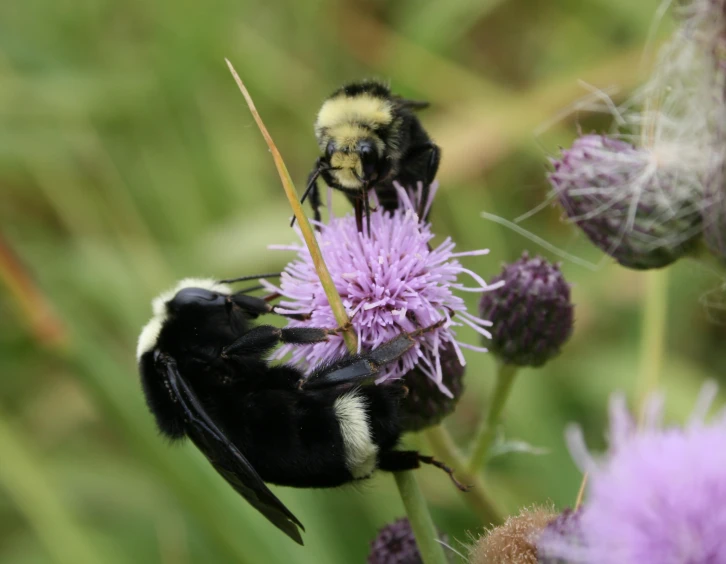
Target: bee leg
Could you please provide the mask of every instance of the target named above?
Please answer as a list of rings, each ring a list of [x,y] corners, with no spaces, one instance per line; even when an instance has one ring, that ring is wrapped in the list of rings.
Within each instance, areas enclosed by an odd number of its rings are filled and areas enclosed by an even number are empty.
[[[313,186],[310,193],[310,203],[313,210],[314,220],[317,222],[321,222],[322,220],[320,209],[322,205],[319,189],[317,182]],[[319,231],[320,229],[319,225],[315,225],[315,229]]]
[[[427,217],[426,213],[429,199],[430,186],[435,179],[440,164],[441,152],[440,148],[431,142],[429,160],[427,165],[426,176],[424,180],[418,213],[422,221],[426,221]]]
[[[313,210],[314,218],[317,222],[321,221],[321,215],[319,209],[321,205],[319,193],[317,184],[317,180],[324,167],[322,157],[319,157],[316,161],[313,169],[310,173],[308,177],[305,190],[300,201],[301,205],[310,195],[310,202]],[[293,216],[290,224],[291,228],[295,222],[295,216]]]
[[[429,141],[420,145],[416,145],[405,154],[405,159],[409,160],[414,158],[417,162],[428,152],[428,159],[426,163],[424,176],[421,180],[423,184],[421,197],[419,203],[418,215],[422,222],[426,220],[425,214],[429,198],[430,185],[435,179],[439,167],[441,156],[441,149],[434,143]]]
[[[327,341],[330,335],[337,333],[340,329],[306,328],[279,328],[268,325],[262,325],[254,328],[243,335],[235,341],[222,349],[221,356],[226,358],[232,355],[247,356],[259,355],[271,349],[280,343],[293,344],[301,344],[322,342]]]
[[[310,318],[310,315],[306,313],[298,314],[294,314],[282,313],[276,310],[276,306],[270,305],[268,302],[277,298],[280,294],[274,293],[262,298],[244,295],[245,289],[230,296],[230,303],[242,309],[253,319],[265,314],[271,313],[295,320],[306,320]]]
[[[221,357],[226,358],[233,355],[246,356],[259,355],[275,347],[281,340],[281,329],[267,325],[262,325],[254,328],[249,331],[232,343],[223,348],[221,352]]]
[[[382,345],[362,355],[362,358],[374,363],[377,367],[387,364],[396,360],[415,345],[415,337],[433,330],[442,326],[445,322],[445,318],[431,325],[423,328],[421,328],[409,333],[404,333]]]
[[[452,469],[442,462],[437,460],[430,456],[421,455],[418,451],[400,451],[390,450],[379,453],[378,468],[385,471],[396,472],[420,468],[421,464],[430,464],[446,472],[451,480],[458,489],[463,492],[467,492],[470,488],[457,480]]]

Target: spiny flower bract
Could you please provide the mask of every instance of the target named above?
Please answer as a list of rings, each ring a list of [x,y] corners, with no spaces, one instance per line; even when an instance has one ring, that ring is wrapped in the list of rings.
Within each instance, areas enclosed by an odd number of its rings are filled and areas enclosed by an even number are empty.
[[[434,236],[429,223],[421,223],[416,213],[416,201],[398,186],[399,208],[392,212],[377,208],[370,215],[370,234],[358,231],[354,216],[350,214],[319,225],[318,241],[326,264],[357,334],[360,350],[368,351],[406,332],[431,326],[444,319],[444,325],[418,336],[416,344],[396,362],[384,367],[377,382],[402,377],[415,367],[435,382],[443,394],[453,395],[443,382],[441,352],[444,347],[452,346],[461,364],[465,364],[461,348],[484,349],[459,342],[456,337],[456,327],[466,324],[484,336],[491,337],[486,328],[492,324],[468,313],[462,298],[454,294],[454,290],[480,292],[492,289],[482,278],[460,264],[458,257],[487,254],[486,250],[455,253],[453,242],[449,237],[433,249],[430,244]],[[306,246],[299,244],[272,247],[297,252],[297,258],[285,267],[278,288],[268,283],[266,287],[282,295],[279,312],[310,315],[305,321],[290,320],[289,327],[337,327],[336,322]],[[333,335],[329,341],[308,346],[282,346],[277,353],[278,358],[291,353],[292,361],[308,368],[338,358],[347,352],[342,335]],[[457,280],[460,274],[468,274],[477,284],[468,288]],[[431,185],[429,205],[437,186]]]
[[[662,398],[651,398],[646,410],[645,424],[639,430],[621,395],[611,400],[609,437],[610,449],[598,463],[587,453],[580,430],[572,429],[568,433],[573,455],[590,475],[588,496],[577,523],[579,530],[574,539],[544,539],[548,554],[560,556],[568,562],[636,564],[714,564],[726,562],[726,416],[723,412],[709,423],[704,423],[704,416],[715,394],[715,386],[706,385],[696,413],[685,427],[662,427]]]

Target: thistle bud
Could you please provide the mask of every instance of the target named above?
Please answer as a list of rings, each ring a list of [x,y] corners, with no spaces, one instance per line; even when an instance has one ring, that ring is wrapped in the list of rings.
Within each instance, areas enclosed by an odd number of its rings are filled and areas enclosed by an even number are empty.
[[[422,564],[423,561],[420,554],[408,518],[401,518],[387,525],[380,529],[377,536],[371,543],[371,547],[367,562],[371,564]],[[439,535],[441,540],[446,541],[445,535]]]
[[[504,524],[491,530],[488,534],[482,536],[470,550],[469,557],[469,564],[538,564],[537,539],[545,528],[556,516],[550,509],[535,507],[531,509],[526,508],[521,510],[519,515],[507,518]]]
[[[565,280],[558,266],[549,263],[541,257],[530,258],[526,251],[519,260],[504,267],[502,273],[492,280],[492,284],[504,280],[504,286],[483,295],[480,304],[480,312],[483,318],[491,320],[493,324],[491,341],[487,343],[490,350],[504,363],[522,366],[540,366],[558,354],[561,348],[571,335],[573,328],[573,306],[570,300],[570,286]]]
[[[444,393],[441,387],[431,379],[424,376],[417,367],[404,376],[403,381],[408,390],[407,396],[402,400],[400,405],[403,418],[403,426],[406,431],[417,431],[440,423],[442,419],[453,411],[464,389],[464,374],[465,368],[461,363],[452,345],[446,344],[441,349],[440,356],[442,383],[448,393]]]
[[[651,269],[667,266],[694,249],[702,230],[700,207],[702,188],[695,178],[681,169],[681,159],[659,158],[655,151],[635,146],[621,140],[599,135],[586,135],[577,139],[569,150],[563,150],[560,160],[552,160],[554,170],[549,176],[550,182],[568,217],[579,226],[593,243],[623,266],[634,269]]]

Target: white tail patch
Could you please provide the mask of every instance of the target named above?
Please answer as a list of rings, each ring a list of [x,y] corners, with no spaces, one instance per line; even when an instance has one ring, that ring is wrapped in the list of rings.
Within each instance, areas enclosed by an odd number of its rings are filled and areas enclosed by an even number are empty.
[[[365,478],[375,470],[376,466],[378,447],[372,440],[365,400],[358,395],[357,390],[336,399],[333,407],[339,423],[344,445],[346,466],[354,478]]]

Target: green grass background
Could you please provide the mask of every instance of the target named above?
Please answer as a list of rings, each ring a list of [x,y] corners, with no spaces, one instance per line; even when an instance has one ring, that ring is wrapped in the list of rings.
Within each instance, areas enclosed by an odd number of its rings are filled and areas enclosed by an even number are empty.
[[[389,79],[398,93],[433,103],[421,118],[443,149],[441,187],[432,218],[437,233],[454,236],[460,249],[492,248],[490,256],[465,259],[466,265],[488,278],[526,249],[554,258],[523,237],[479,217],[483,210],[511,220],[547,199],[546,158],[571,142],[578,130],[607,129],[608,116],[561,112],[589,91],[577,81],[626,94],[647,76],[649,57],[642,57],[658,2],[621,0],[457,0],[338,2],[323,0],[179,2],[26,0],[0,3],[0,240],[4,267],[0,293],[0,562],[13,563],[362,562],[378,527],[404,514],[392,476],[380,475],[360,486],[321,491],[276,488],[278,495],[307,526],[304,549],[287,540],[230,489],[192,446],[171,448],[159,438],[144,404],[134,361],[135,338],[150,314],[150,298],[188,274],[227,277],[281,269],[289,255],[266,249],[269,244],[290,242],[289,209],[269,153],[223,60],[227,56],[242,76],[300,188],[317,153],[311,124],[322,99],[344,81],[373,76]],[[525,505],[553,501],[559,508],[573,504],[581,480],[562,440],[566,423],[581,421],[590,445],[602,448],[607,396],[618,388],[635,397],[644,275],[613,265],[549,205],[522,225],[562,249],[599,264],[595,271],[564,262],[576,305],[577,328],[563,355],[539,371],[522,371],[506,411],[506,436],[550,449],[546,456],[513,454],[493,460],[485,477],[492,497],[510,513]],[[666,355],[661,376],[672,417],[685,417],[703,380],[722,375],[724,327],[717,306],[721,277],[684,260],[670,270]],[[442,473],[424,468],[418,473],[435,521],[457,547],[481,526]],[[468,352],[467,393],[446,425],[463,447],[473,435],[493,381],[493,358]],[[654,34],[655,43],[669,31],[665,21]],[[12,265],[8,251],[22,264],[28,277]],[[345,200],[336,194],[336,206],[345,211]]]

